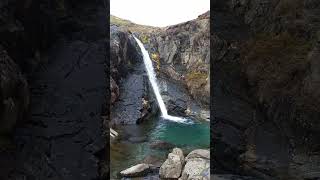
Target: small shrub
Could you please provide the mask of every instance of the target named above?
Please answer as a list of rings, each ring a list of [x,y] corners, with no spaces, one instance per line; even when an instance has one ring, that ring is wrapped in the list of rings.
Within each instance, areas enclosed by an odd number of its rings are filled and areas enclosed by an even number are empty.
[[[160,57],[159,53],[155,52],[156,53],[151,53],[151,58],[155,63],[156,61],[156,66],[157,70],[160,70]]]
[[[140,36],[142,43],[144,43],[145,44],[149,42],[149,37],[146,35],[141,35],[141,38]]]

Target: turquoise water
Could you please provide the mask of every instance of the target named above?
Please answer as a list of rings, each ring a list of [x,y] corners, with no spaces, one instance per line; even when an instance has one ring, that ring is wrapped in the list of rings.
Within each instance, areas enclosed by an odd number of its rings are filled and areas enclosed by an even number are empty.
[[[172,149],[166,150],[162,150],[149,148],[151,143],[159,140],[167,142],[172,144],[176,147],[182,148],[185,153],[197,148],[203,148],[208,149],[210,145],[210,129],[209,122],[203,122],[194,120],[194,124],[183,124],[162,119],[158,117],[148,122],[141,125],[130,125],[121,127],[121,129],[117,129],[123,136],[119,141],[111,145],[111,149],[110,156],[111,160],[110,164],[111,176],[114,179],[119,179],[118,174],[120,171],[142,162],[144,158],[151,156],[156,159],[157,162],[164,162],[167,155]],[[133,137],[146,137],[146,142],[136,143],[132,142],[127,139]]]
[[[197,147],[209,147],[210,141],[209,123],[207,122],[196,122],[193,124],[185,124],[168,121],[160,119],[156,127],[153,131],[150,136],[151,140],[161,140],[174,144],[178,146]]]

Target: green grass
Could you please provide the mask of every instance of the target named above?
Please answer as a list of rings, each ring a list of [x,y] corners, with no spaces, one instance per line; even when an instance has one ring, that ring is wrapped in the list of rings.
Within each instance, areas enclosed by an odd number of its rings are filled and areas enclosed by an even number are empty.
[[[161,28],[149,26],[145,25],[140,25],[124,19],[111,15],[110,18],[110,24],[113,24],[118,26],[123,27],[131,31],[132,32],[145,33],[149,33],[160,29]]]
[[[112,16],[111,14],[110,19],[110,23],[113,24],[121,26],[124,26],[134,24],[130,21],[119,18],[115,16]]]
[[[151,59],[158,64],[156,66],[157,70],[161,69],[160,68],[160,63],[161,65],[160,61],[160,57],[159,53],[155,52],[153,53],[151,53]]]

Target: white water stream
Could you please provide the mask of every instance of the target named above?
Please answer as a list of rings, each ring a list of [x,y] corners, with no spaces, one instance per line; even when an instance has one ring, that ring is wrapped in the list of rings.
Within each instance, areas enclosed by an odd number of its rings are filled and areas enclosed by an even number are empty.
[[[157,83],[156,76],[153,66],[152,61],[147,51],[144,47],[144,46],[140,40],[134,36],[133,36],[137,42],[140,48],[143,55],[143,58],[144,62],[150,82],[154,92],[159,106],[161,111],[162,115],[163,118],[168,120],[183,123],[187,123],[188,121],[187,119],[179,117],[168,115],[168,113],[164,102],[161,96],[159,88]]]

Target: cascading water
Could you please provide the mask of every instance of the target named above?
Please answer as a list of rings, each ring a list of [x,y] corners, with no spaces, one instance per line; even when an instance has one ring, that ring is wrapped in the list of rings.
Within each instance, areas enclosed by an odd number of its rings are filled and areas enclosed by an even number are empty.
[[[165,119],[177,122],[186,123],[188,122],[188,120],[184,118],[168,115],[166,107],[160,93],[158,85],[156,79],[156,75],[154,71],[152,62],[147,51],[144,47],[144,46],[140,40],[134,36],[133,36],[138,44],[140,48],[143,55],[143,58],[144,62],[150,82],[154,92],[163,117]]]

